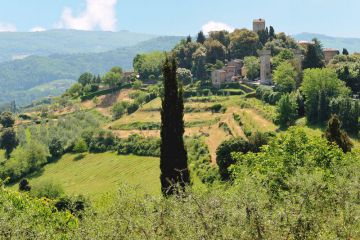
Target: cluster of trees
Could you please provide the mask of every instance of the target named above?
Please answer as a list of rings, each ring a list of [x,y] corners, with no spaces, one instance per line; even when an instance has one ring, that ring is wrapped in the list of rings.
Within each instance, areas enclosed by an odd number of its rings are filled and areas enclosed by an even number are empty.
[[[159,93],[155,90],[153,92],[147,93],[143,91],[138,90],[130,94],[129,97],[133,100],[129,101],[122,101],[118,102],[113,105],[111,110],[113,115],[114,120],[118,119],[125,114],[131,114],[138,110],[142,105],[147,103],[156,98]]]
[[[360,91],[360,55],[356,54],[351,54],[353,55],[346,54],[346,50],[343,55],[338,55],[330,62],[329,67],[335,69],[337,74],[339,78],[340,79],[345,82],[347,87],[351,89],[353,93],[359,95]]]
[[[9,112],[2,112],[0,115],[0,123],[2,127],[1,131],[0,132],[0,148],[5,150],[5,156],[7,159],[11,156],[10,155],[14,148],[15,149],[18,144],[18,141],[15,130],[14,131],[15,118],[13,114]]]
[[[100,77],[100,75],[93,75],[92,73],[88,72],[81,74],[76,83],[71,86],[66,92],[63,97],[69,96],[74,98],[98,91],[101,86],[105,86],[108,88],[113,88],[119,86],[126,83],[131,81],[129,80],[135,80],[135,76],[131,76],[127,78],[124,77],[122,67],[112,67],[104,76]]]
[[[55,122],[43,123],[39,125],[22,126],[18,126],[17,131],[13,132],[11,152],[9,152],[7,160],[1,163],[0,174],[0,179],[10,178],[10,182],[14,182],[30,173],[40,170],[44,165],[57,159],[67,152],[76,152],[80,151],[79,143],[84,139],[86,144],[86,148],[96,144],[94,134],[100,126],[99,120],[94,114],[78,112],[77,113],[60,118]]]

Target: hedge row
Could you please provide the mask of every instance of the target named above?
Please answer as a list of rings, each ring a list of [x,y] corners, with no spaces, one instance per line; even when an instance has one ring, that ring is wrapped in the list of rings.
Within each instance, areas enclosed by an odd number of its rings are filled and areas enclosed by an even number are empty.
[[[106,89],[97,91],[83,96],[81,96],[81,101],[90,100],[94,98],[95,97],[104,95],[108,94],[113,93],[122,89],[131,88],[131,84],[126,84],[124,85],[119,86],[112,88]]]

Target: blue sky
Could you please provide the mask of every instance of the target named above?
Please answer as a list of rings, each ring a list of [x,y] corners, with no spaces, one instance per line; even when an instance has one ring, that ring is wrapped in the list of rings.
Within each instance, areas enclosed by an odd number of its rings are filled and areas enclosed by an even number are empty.
[[[89,30],[110,30],[114,31],[123,30],[164,35],[181,35],[194,34],[210,22],[205,29],[210,29],[225,25],[230,29],[234,28],[251,27],[252,19],[261,17],[266,19],[268,24],[274,25],[276,31],[283,31],[289,34],[305,32],[321,33],[334,36],[360,37],[360,18],[357,13],[360,9],[360,0],[354,0],[263,0],[230,0],[224,1],[216,0],[0,0],[0,30],[21,31],[39,30],[59,28],[69,28]]]

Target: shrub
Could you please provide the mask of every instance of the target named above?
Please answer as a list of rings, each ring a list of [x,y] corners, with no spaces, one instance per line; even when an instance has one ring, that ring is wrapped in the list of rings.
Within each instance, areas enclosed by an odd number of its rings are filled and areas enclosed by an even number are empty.
[[[30,192],[31,188],[31,187],[28,180],[26,179],[22,179],[19,184],[19,191],[26,192]]]
[[[112,150],[115,150],[116,144],[116,139],[114,135],[110,131],[100,130],[99,132],[95,133],[91,141],[90,142],[89,148],[89,152],[98,153],[104,152]]]
[[[76,153],[83,153],[87,151],[88,149],[87,143],[86,142],[83,138],[79,138],[79,140],[78,138],[74,145],[73,151]]]
[[[64,194],[64,190],[62,185],[58,182],[56,182],[52,180],[47,180],[49,181],[43,181],[33,185],[33,187],[31,191],[31,195],[36,197],[39,198],[45,197],[51,199],[55,199],[60,197]]]
[[[160,155],[160,139],[158,138],[148,137],[144,137],[135,134],[130,136],[126,139],[120,139],[118,145],[118,154],[133,154],[141,156],[150,156],[159,157]]]
[[[246,153],[250,150],[250,146],[248,142],[242,138],[232,138],[230,139],[225,141],[221,143],[221,145],[217,148],[216,153],[216,160],[219,167],[219,171],[221,176],[223,180],[225,180],[229,178],[229,174],[228,169],[231,165],[235,163],[235,162],[231,155],[234,152],[239,152]]]
[[[281,126],[279,127],[285,128],[290,126],[293,125],[298,117],[298,106],[296,96],[293,94],[286,94],[281,97],[281,98],[277,104],[277,114],[275,122]]]

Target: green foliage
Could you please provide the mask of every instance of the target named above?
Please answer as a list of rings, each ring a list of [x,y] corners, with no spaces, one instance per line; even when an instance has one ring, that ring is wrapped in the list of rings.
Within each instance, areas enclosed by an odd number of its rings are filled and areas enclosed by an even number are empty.
[[[231,165],[235,163],[235,162],[231,155],[234,152],[238,152],[247,153],[250,149],[250,145],[247,141],[242,138],[232,138],[229,140],[224,141],[217,149],[216,152],[216,160],[217,164],[219,167],[219,172],[223,180],[227,180],[229,178],[229,174],[228,169]]]
[[[250,31],[246,29],[237,29],[232,33],[230,34],[230,38],[231,42],[229,46],[229,51],[232,58],[237,58],[242,59],[247,56],[255,56],[259,43],[259,38],[257,34],[252,31]]]
[[[6,128],[2,130],[0,134],[0,148],[6,150],[6,154],[7,158],[10,156],[11,152],[15,149],[19,142],[15,132],[13,128]]]
[[[353,145],[348,136],[345,132],[341,130],[341,123],[338,116],[337,115],[333,115],[328,122],[328,124],[324,136],[325,134],[326,139],[331,143],[335,143],[342,149],[344,153],[351,151]]]
[[[333,60],[330,62],[329,67],[335,69],[338,75],[339,79],[340,79],[345,82],[347,87],[352,88],[350,89],[354,92],[352,93],[358,94],[360,91],[360,56],[355,54],[351,55],[339,55],[335,56]]]
[[[331,113],[337,115],[342,123],[342,127],[349,133],[356,135],[359,133],[360,127],[360,105],[359,100],[353,100],[352,98],[348,97],[339,97],[331,100],[330,105]]]
[[[246,69],[247,77],[249,80],[253,80],[259,77],[260,73],[260,63],[258,58],[254,56],[244,57],[244,66]]]
[[[226,111],[226,107],[224,107],[220,104],[217,103],[215,104],[210,107],[209,106],[209,110],[213,113],[218,113],[222,111],[226,112],[224,111]]]
[[[112,132],[111,131],[99,130],[100,131],[95,132],[90,142],[89,147],[89,152],[96,153],[100,153],[108,151],[115,150],[116,144],[116,139]]]
[[[81,74],[79,78],[78,79],[78,83],[79,83],[83,86],[85,86],[91,84],[93,79],[93,75],[91,73],[87,72],[82,74]]]
[[[284,62],[293,60],[295,56],[294,55],[293,51],[292,51],[289,49],[283,49],[285,50],[281,50],[277,55],[272,58],[272,65],[275,70]]]
[[[160,177],[161,183],[161,189],[164,196],[175,194],[177,192],[176,185],[183,188],[190,183],[190,174],[188,168],[188,160],[183,138],[185,130],[184,121],[183,117],[184,113],[183,90],[177,79],[176,73],[177,73],[176,59],[169,60],[167,57],[163,67],[163,72],[164,80],[163,84],[164,88],[164,93],[162,97],[161,122],[161,128],[160,133],[161,137],[160,158],[160,167],[161,173]]]
[[[113,67],[110,71],[106,73],[106,74],[103,78],[103,82],[111,88],[121,85],[123,80],[123,72],[121,68],[119,67]]]
[[[297,73],[293,66],[290,63],[286,62],[282,62],[274,72],[273,78],[276,85],[276,89],[280,92],[285,93],[289,93],[295,90],[296,86]]]
[[[65,151],[64,147],[61,140],[56,136],[54,136],[50,139],[49,144],[49,152],[53,159],[60,158],[58,157],[62,156]]]
[[[259,86],[256,90],[256,97],[266,103],[272,104],[276,104],[280,99],[282,95],[282,93],[274,91],[272,87],[263,85],[264,86]]]
[[[305,97],[305,105],[307,116],[308,121],[311,123],[320,123],[327,120],[330,114],[329,104],[331,98],[335,98],[341,96],[346,96],[349,94],[350,90],[346,88],[344,83],[338,79],[335,71],[331,69],[326,68],[324,69],[308,69],[304,71],[304,76],[302,85],[301,90]]]
[[[160,139],[158,138],[152,138],[148,137],[146,138],[139,135],[133,134],[135,135],[131,135],[126,139],[120,139],[118,145],[118,154],[122,154],[126,155],[129,154],[133,154],[141,156],[148,156],[159,157],[160,155]]]
[[[80,153],[80,154],[85,152],[89,149],[88,148],[87,144],[83,138],[80,138],[76,140],[74,145],[73,150],[76,153]]]
[[[191,71],[187,69],[183,68],[178,68],[177,71],[177,77],[180,82],[184,85],[188,85],[188,84],[192,83],[193,79],[193,77]]]
[[[14,192],[4,189],[1,185],[0,190],[0,202],[2,203],[0,207],[0,221],[1,229],[0,238],[9,239],[9,238],[20,239],[53,239],[70,238],[70,233],[78,227],[78,220],[68,212],[58,212],[56,210],[51,202],[41,199],[33,199],[27,194]]]
[[[303,61],[303,67],[304,69],[315,68],[321,68],[325,66],[324,59],[324,54],[322,48],[321,42],[316,39],[313,39],[313,40],[315,44],[312,44],[308,45],[307,51],[305,57]]]
[[[22,179],[19,183],[19,191],[22,192],[30,192],[31,188],[31,187],[28,180],[26,179]]]
[[[207,51],[206,52],[206,59],[207,63],[210,63],[215,64],[217,60],[224,62],[226,55],[226,49],[224,45],[218,41],[210,38],[211,39],[206,40],[204,44],[205,47]]]
[[[141,81],[142,80],[149,80],[151,75],[152,75],[157,79],[160,77],[161,73],[161,69],[165,59],[165,55],[164,53],[155,51],[155,52],[150,53],[146,54],[139,54],[134,58],[133,65],[135,71],[139,73]]]
[[[15,122],[15,118],[12,113],[8,112],[2,112],[0,116],[0,123],[4,128],[8,128],[13,127],[13,126]]]
[[[281,97],[277,104],[277,109],[276,107],[277,112],[276,123],[280,125],[281,128],[285,128],[294,125],[295,122],[298,117],[298,107],[297,100],[295,94],[286,94]]]
[[[43,197],[51,199],[56,199],[64,195],[64,190],[63,186],[59,183],[52,180],[53,181],[45,181],[34,184],[31,191],[31,195],[38,198],[43,198]]]
[[[11,154],[10,159],[5,162],[2,169],[0,169],[0,178],[3,179],[10,178],[10,182],[13,182],[30,173],[39,170],[42,166],[48,162],[50,155],[46,146],[40,143],[32,141],[32,142],[21,147],[16,148]]]
[[[185,139],[186,146],[188,153],[189,165],[192,172],[196,174],[200,179],[202,183],[208,184],[212,184],[220,179],[220,175],[219,175],[217,167],[211,165],[211,158],[208,147],[203,137],[197,136],[192,136],[194,137],[189,137]]]
[[[122,101],[117,103],[116,103],[112,106],[111,110],[113,117],[114,120],[121,118],[126,112],[127,110],[128,105],[129,107],[129,102],[127,101]]]
[[[205,42],[206,38],[203,32],[204,31],[200,31],[197,36],[197,43],[203,44]]]

